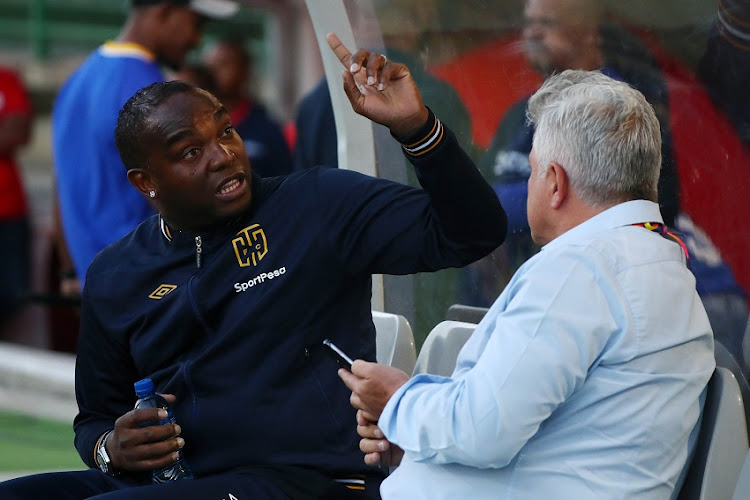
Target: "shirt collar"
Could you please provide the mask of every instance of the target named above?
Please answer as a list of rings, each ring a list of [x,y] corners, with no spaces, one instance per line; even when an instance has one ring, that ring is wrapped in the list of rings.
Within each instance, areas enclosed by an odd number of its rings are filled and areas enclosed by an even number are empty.
[[[128,42],[108,41],[99,48],[99,52],[103,55],[111,57],[128,57],[141,59],[147,62],[152,62],[156,59],[154,53],[142,45],[132,42]]]
[[[584,240],[597,233],[618,227],[646,222],[658,222],[663,224],[663,219],[659,210],[658,204],[647,200],[633,200],[618,204],[602,212],[578,225],[559,236],[544,246],[542,250],[562,245]]]

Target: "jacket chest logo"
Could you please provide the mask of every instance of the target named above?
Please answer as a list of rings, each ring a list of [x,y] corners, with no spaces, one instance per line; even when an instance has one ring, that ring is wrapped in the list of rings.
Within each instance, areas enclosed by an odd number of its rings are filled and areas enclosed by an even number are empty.
[[[166,284],[160,284],[148,297],[152,299],[159,300],[170,293],[178,287],[176,285]]]
[[[258,224],[254,224],[243,229],[237,233],[237,237],[232,240],[232,243],[239,266],[242,267],[256,266],[268,252],[266,237],[262,228]]]

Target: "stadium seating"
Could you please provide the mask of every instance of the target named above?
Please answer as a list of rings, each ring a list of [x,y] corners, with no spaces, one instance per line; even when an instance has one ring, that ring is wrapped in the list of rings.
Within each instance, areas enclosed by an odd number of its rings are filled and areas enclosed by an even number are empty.
[[[410,374],[416,361],[416,349],[412,330],[406,318],[400,315],[376,311],[372,311],[373,322],[376,329],[376,354],[377,362],[398,368]]]
[[[478,324],[488,311],[488,308],[472,306],[461,304],[452,304],[449,308],[446,314],[446,320]]]
[[[742,400],[737,380],[729,369],[718,366],[708,384],[702,420],[695,452],[683,486],[677,500],[731,500],[742,468],[748,452],[748,439]]]
[[[741,468],[739,479],[735,487],[734,494],[731,500],[747,500],[750,496],[750,450],[745,459],[742,469]]]
[[[434,327],[425,339],[414,367],[413,374],[426,373],[444,376],[450,376],[454,370],[458,353],[475,329],[476,324],[454,321],[443,321]]]
[[[719,341],[715,341],[715,360],[717,366],[729,369],[735,377],[739,386],[744,408],[745,421],[748,426],[747,432],[750,437],[750,385],[740,363],[732,353]]]

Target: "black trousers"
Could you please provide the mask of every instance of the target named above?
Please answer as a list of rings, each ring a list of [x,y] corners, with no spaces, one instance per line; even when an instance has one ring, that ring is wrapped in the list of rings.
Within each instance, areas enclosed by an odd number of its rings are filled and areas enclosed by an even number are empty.
[[[23,477],[0,483],[0,500],[124,500],[128,499],[147,500],[252,500],[297,500],[294,496],[290,496],[269,478],[250,473],[228,473],[164,484],[151,484],[143,485],[127,479],[110,477],[95,469],[88,470],[42,474]],[[365,490],[352,490],[341,484],[332,482],[329,489],[322,495],[318,497],[322,500],[379,499],[379,480],[374,482],[368,481]]]

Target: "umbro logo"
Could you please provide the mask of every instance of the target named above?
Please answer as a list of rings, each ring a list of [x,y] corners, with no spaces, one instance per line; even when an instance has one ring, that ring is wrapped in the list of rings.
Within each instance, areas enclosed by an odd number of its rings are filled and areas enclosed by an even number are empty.
[[[160,284],[148,297],[152,299],[159,300],[170,293],[178,287],[176,285],[166,284]]]

